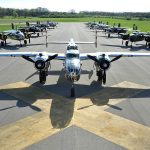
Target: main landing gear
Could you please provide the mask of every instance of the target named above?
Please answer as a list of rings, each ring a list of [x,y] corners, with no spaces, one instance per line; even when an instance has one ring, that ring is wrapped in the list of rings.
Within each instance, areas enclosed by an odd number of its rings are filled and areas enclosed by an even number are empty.
[[[105,86],[106,82],[106,72],[102,70],[101,70],[97,71],[97,73],[98,81],[104,84]]]
[[[44,70],[40,70],[39,75],[39,80],[41,84],[45,84],[46,80],[46,76],[48,75],[48,71],[44,71],[46,70],[42,71]]]

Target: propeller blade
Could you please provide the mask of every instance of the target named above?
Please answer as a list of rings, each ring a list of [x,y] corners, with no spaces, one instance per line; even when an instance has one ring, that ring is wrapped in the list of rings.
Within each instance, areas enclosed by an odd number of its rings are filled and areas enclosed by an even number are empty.
[[[36,63],[28,56],[23,55],[22,58],[24,58],[24,59],[33,63]]]
[[[106,70],[104,70],[103,79],[103,83],[105,86],[106,82]]]
[[[49,57],[45,62],[47,62],[53,59],[55,59],[58,55],[59,54],[54,54],[56,55],[50,56]]]
[[[89,58],[96,62],[98,62],[98,59],[97,61],[96,57],[89,55],[87,55],[88,57]]]
[[[115,61],[121,58],[123,56],[121,55],[118,56],[114,58],[109,62],[111,62]]]

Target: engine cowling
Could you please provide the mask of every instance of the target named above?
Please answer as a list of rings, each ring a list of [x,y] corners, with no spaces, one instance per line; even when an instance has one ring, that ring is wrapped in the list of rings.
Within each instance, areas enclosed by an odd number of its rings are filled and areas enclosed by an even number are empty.
[[[44,60],[37,60],[35,63],[35,68],[38,70],[43,70],[45,68],[46,64]]]
[[[110,61],[108,59],[104,58],[100,58],[98,62],[97,61],[97,65],[101,68],[99,69],[105,70],[109,69],[110,65]]]

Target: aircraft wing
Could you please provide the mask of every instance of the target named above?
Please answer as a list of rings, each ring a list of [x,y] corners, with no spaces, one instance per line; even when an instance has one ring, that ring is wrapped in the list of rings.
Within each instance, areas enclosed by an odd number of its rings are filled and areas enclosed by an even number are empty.
[[[0,55],[0,57],[18,57],[25,56],[34,57],[38,55],[39,55],[40,52],[3,52],[5,53],[1,52]]]
[[[115,57],[119,56],[124,57],[149,57],[150,55],[150,53],[140,53],[126,52],[97,52],[93,53],[82,53],[80,54],[80,58],[81,60],[85,60],[89,59],[88,55],[90,55],[96,57],[100,56],[101,55],[105,55],[109,57]]]
[[[17,31],[15,30],[9,30],[5,31],[1,31],[0,34],[7,35],[11,33],[15,33]]]
[[[20,57],[24,56],[33,57],[37,56],[41,54],[43,55],[52,56],[56,54],[58,54],[58,56],[54,59],[63,60],[65,59],[65,54],[61,53],[57,53],[43,52],[3,52],[5,53],[1,52],[0,55],[0,57]]]

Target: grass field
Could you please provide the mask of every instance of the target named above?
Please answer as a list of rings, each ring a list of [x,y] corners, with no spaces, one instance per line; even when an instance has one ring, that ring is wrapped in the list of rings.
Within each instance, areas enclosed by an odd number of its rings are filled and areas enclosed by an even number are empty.
[[[18,24],[23,24],[27,21],[32,22],[40,21],[42,22],[47,21],[64,22],[81,22],[98,21],[96,22],[101,21],[105,22],[104,23],[108,22],[110,24],[108,25],[113,25],[115,22],[116,26],[118,23],[121,23],[121,26],[124,27],[132,28],[134,23],[137,27],[138,25],[138,30],[140,30],[144,32],[149,31],[150,31],[150,20],[142,20],[142,21],[134,19],[136,20],[133,20],[117,19],[107,18],[103,18],[103,17],[101,18],[20,18],[16,19],[10,18],[0,19],[0,31],[9,29],[12,27],[9,24],[13,22],[13,23]]]

